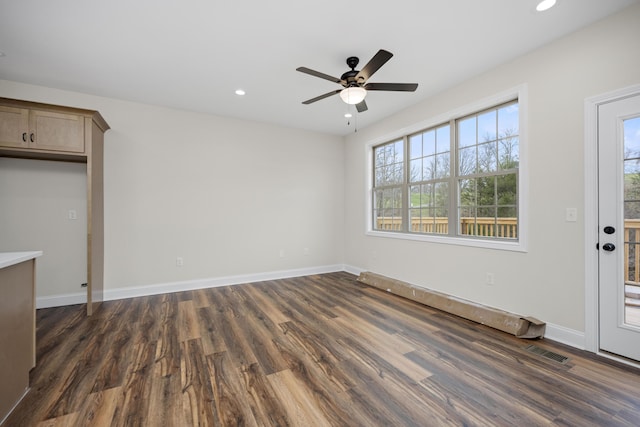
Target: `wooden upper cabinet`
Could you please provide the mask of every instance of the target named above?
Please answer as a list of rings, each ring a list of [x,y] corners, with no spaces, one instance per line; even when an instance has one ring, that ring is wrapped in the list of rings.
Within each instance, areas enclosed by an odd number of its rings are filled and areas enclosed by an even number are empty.
[[[9,155],[10,151],[17,150],[33,153],[33,157],[42,157],[49,153],[53,156],[67,156],[70,160],[74,156],[81,156],[86,157],[89,153],[91,142],[92,128],[95,124],[103,133],[109,127],[99,113],[91,110],[86,110],[0,98],[0,150],[5,149],[4,155]]]
[[[7,147],[13,147],[28,148],[29,126],[29,110],[24,108],[19,108],[0,105],[0,145]]]
[[[29,116],[30,129],[29,140],[30,148],[44,150],[84,153],[84,118],[80,115],[36,110],[31,110]]]

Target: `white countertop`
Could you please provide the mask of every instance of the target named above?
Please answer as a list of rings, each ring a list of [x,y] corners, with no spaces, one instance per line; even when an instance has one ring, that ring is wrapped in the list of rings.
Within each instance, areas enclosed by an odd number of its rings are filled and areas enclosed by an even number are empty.
[[[41,251],[27,251],[23,252],[0,252],[0,268],[4,268],[26,261],[37,258],[44,253]]]

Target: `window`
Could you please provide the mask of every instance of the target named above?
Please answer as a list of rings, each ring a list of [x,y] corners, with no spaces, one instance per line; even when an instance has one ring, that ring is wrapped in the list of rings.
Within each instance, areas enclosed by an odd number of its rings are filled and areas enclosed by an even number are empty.
[[[375,183],[374,200],[374,216],[379,219],[379,226],[387,230],[403,230],[403,210],[404,154],[404,144],[403,140],[398,140],[376,148],[375,153],[374,179]]]
[[[411,224],[410,231],[415,232],[448,234],[449,190],[449,179],[451,172],[450,152],[451,153],[450,128],[449,124],[409,136],[409,150],[410,156],[409,171],[410,216]]]
[[[519,242],[519,182],[520,148],[519,103],[516,99],[471,114],[467,114],[373,147],[372,230],[377,231],[409,235],[438,236],[495,241]]]

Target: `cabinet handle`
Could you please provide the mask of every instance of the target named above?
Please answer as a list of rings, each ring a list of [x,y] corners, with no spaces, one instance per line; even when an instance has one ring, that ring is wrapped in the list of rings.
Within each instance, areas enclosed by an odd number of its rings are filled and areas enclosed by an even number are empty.
[[[22,135],[23,142],[27,142],[27,134],[25,131]]]
[[[35,135],[36,134],[32,133],[30,135],[30,140],[32,143],[35,142]]]

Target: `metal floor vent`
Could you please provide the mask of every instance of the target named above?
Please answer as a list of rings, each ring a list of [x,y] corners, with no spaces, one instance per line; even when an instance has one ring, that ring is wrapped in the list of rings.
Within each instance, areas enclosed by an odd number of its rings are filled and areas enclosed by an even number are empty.
[[[535,345],[529,345],[524,349],[530,352],[541,356],[561,363],[565,363],[568,359],[568,357],[559,354],[551,351],[546,350]]]

